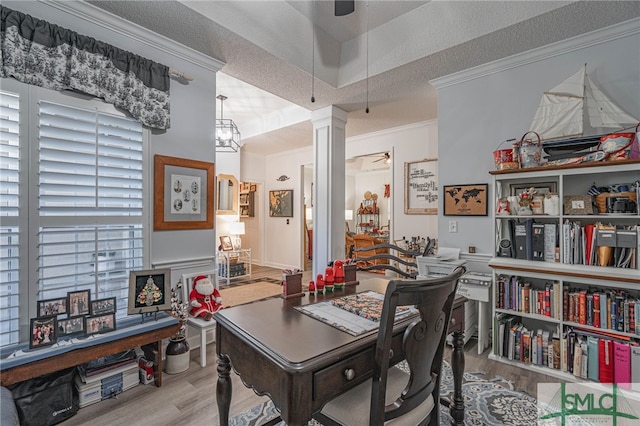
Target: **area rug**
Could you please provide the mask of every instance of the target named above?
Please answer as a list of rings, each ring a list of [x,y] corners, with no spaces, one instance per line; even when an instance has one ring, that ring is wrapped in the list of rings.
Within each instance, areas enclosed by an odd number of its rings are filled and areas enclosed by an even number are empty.
[[[515,390],[511,382],[501,377],[490,379],[483,378],[484,372],[477,371],[475,372],[465,372],[463,378],[463,393],[465,409],[465,418],[464,425],[470,426],[491,425],[513,425],[518,426],[533,425],[537,424],[537,403],[535,398]],[[279,416],[273,402],[269,400],[229,419],[229,424],[235,426],[249,426],[260,425]],[[450,399],[453,394],[453,376],[452,371],[448,363],[444,360],[443,367],[443,376],[441,382],[441,398]],[[449,408],[440,403],[441,418],[440,425],[450,425],[454,422],[449,414]],[[312,420],[307,426],[323,426],[319,423]],[[286,426],[283,421],[276,426]]]
[[[222,287],[220,291],[223,307],[227,308],[261,300],[279,295],[282,293],[282,289],[281,285],[265,280],[251,283],[246,283],[239,285],[232,285],[228,287]]]

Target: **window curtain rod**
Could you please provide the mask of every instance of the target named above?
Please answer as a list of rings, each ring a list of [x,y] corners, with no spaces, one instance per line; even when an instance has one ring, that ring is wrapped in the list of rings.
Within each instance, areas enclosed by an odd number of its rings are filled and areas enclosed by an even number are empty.
[[[72,90],[96,96],[128,112],[145,126],[158,129],[170,128],[170,77],[172,73],[169,67],[59,26],[0,5],[1,20],[0,49],[0,77],[12,77],[24,83],[56,90]],[[188,80],[189,76],[174,69],[172,74]]]

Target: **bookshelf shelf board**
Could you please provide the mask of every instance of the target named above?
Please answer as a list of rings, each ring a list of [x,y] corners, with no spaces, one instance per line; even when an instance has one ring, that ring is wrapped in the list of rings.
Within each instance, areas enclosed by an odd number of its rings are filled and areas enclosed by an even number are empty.
[[[631,160],[624,160],[613,162],[597,162],[585,163],[574,165],[556,166],[552,167],[544,166],[528,168],[490,171],[490,175],[498,176],[509,175],[518,177],[532,175],[537,176],[551,174],[548,172],[558,172],[555,174],[564,174],[565,171],[572,175],[581,174],[590,174],[596,172],[593,168],[598,168],[597,173],[613,173],[626,170],[638,170],[638,165],[640,165],[640,160],[635,159]]]
[[[533,371],[537,373],[555,377],[566,381],[579,382],[588,382],[590,381],[575,376],[572,374],[564,372],[560,370],[528,363],[517,361],[490,353],[488,358],[495,361],[499,361],[510,365]]]
[[[624,332],[619,331],[605,328],[600,328],[574,322],[566,321],[565,320],[564,325],[569,327],[573,327],[578,334],[581,331],[593,331],[594,333],[603,334],[603,337],[609,336],[615,338],[615,336],[619,336],[624,337],[624,341],[628,338],[640,338],[640,335],[632,333]]]
[[[533,277],[532,273],[537,273],[546,275],[539,278],[549,278],[550,275],[559,275],[572,278],[563,280],[580,283],[588,280],[619,281],[625,283],[633,283],[640,284],[640,271],[636,269],[609,267],[603,267],[590,265],[570,264],[566,264],[555,262],[531,261],[502,257],[494,257],[489,262],[489,266],[500,273],[509,273],[515,275],[520,272]],[[638,288],[631,286],[630,289]]]
[[[560,320],[552,317],[543,315],[526,313],[519,311],[512,310],[506,309],[495,308],[496,313],[505,313],[511,315],[537,320],[558,324],[560,324]]]

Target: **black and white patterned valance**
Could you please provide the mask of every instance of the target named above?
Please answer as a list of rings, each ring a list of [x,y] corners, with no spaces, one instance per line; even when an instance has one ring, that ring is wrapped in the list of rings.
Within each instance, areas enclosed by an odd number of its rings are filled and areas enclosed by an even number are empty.
[[[8,8],[1,5],[0,77],[12,77],[24,83],[57,90],[69,89],[93,95],[127,111],[144,125],[159,129],[168,129],[170,124],[169,90],[170,82],[168,67],[102,42]]]

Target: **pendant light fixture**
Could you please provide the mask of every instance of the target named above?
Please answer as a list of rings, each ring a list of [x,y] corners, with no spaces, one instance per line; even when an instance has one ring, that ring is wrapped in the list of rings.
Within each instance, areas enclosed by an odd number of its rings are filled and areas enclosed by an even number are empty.
[[[228,98],[223,95],[218,95],[216,98],[220,100],[220,118],[216,120],[216,131],[215,142],[216,152],[237,152],[240,147],[240,133],[235,123],[230,119],[224,119],[223,108],[223,102]]]
[[[370,111],[369,108],[369,3],[367,0],[366,7],[367,12],[366,15],[366,106],[365,111],[368,115]]]
[[[311,21],[312,27],[312,76],[311,97],[311,102],[315,104],[314,88],[315,90],[315,0],[312,3],[312,17]]]

